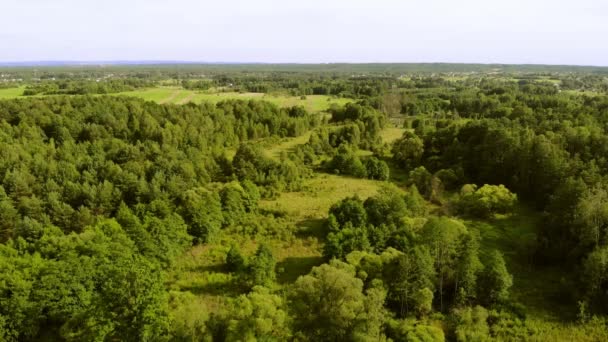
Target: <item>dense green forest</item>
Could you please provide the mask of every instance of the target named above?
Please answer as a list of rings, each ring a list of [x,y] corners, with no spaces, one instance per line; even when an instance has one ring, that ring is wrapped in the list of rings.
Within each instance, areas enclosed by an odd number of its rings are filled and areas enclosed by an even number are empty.
[[[246,65],[17,68],[0,68],[0,86],[12,91],[0,106],[0,341],[446,341],[599,341],[608,339],[608,68],[585,67],[476,65]],[[282,106],[253,97],[185,104],[157,103],[137,98],[135,90],[170,86],[205,93],[272,93],[304,99],[314,94],[346,100],[312,112],[300,104]]]

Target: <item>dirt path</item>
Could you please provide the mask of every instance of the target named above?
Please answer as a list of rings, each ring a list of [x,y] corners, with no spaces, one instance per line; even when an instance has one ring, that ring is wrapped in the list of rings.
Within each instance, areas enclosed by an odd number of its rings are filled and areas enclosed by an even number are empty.
[[[189,94],[188,96],[177,102],[177,104],[185,104],[191,101],[195,94],[193,93]]]
[[[159,104],[163,104],[172,102],[179,94],[181,92],[180,90],[176,90],[168,97],[160,101],[159,100]]]

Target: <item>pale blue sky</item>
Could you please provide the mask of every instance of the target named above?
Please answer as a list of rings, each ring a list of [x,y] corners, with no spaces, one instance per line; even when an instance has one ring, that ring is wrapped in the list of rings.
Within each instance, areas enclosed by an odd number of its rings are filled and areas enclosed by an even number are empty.
[[[0,0],[0,61],[69,60],[168,60],[246,62],[456,62],[608,65],[608,0],[603,0],[399,0],[308,0],[290,1],[263,0],[259,1],[233,0],[203,1],[199,0]]]

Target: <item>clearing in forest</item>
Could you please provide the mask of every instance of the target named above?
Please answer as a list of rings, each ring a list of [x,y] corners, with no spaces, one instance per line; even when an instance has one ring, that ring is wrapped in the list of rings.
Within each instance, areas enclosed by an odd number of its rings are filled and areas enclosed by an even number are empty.
[[[20,86],[22,87],[12,88],[6,88],[0,89],[0,99],[10,99],[19,97],[23,96],[23,91],[25,90],[25,86]]]

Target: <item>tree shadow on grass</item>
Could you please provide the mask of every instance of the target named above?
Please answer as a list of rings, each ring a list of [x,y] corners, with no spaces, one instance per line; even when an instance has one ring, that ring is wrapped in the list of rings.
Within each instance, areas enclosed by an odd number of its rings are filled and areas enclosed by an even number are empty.
[[[235,297],[241,294],[246,293],[245,288],[239,283],[237,279],[232,279],[228,281],[211,281],[203,283],[193,283],[186,286],[182,286],[179,288],[183,291],[189,291],[193,294],[198,296],[203,295],[211,295],[220,296]]]
[[[325,239],[327,233],[325,225],[325,219],[313,218],[315,219],[308,219],[300,221],[296,225],[298,229],[296,233],[296,238],[302,238],[315,237],[320,240]]]
[[[322,256],[310,256],[308,257],[289,257],[278,263],[276,267],[277,273],[277,282],[281,284],[292,283],[300,276],[303,275],[308,274],[313,267],[321,265],[325,260]]]
[[[197,266],[192,269],[193,271],[198,272],[222,273],[228,273],[227,265],[222,263],[223,264],[218,264],[201,266]]]

